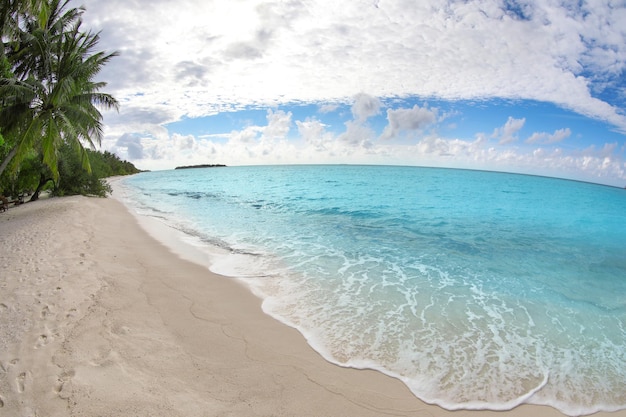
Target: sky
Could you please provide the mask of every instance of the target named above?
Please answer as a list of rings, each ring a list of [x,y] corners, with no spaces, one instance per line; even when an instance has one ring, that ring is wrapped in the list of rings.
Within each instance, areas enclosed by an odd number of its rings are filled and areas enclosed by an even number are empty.
[[[624,187],[626,183],[626,0],[464,0],[72,0],[72,6],[84,5],[83,28],[101,31],[99,49],[119,53],[98,75],[107,85],[103,90],[119,100],[120,110],[103,112],[105,129],[102,147],[134,163],[139,169],[158,170],[196,164],[256,165],[275,164],[387,164],[482,169],[562,177]]]

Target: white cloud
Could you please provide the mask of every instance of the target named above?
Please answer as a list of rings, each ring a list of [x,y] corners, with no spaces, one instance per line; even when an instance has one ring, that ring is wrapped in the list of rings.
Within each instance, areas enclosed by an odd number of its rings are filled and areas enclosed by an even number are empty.
[[[237,131],[231,132],[230,137],[231,142],[249,144],[256,142],[260,132],[262,131],[262,128],[255,126],[250,126],[241,131]]]
[[[360,93],[355,96],[354,100],[354,104],[352,106],[352,113],[357,121],[357,122],[362,123],[366,121],[367,119],[380,113],[380,109],[382,105],[381,101],[377,98],[364,93]]]
[[[571,136],[571,131],[568,127],[563,129],[555,130],[554,134],[550,135],[548,138],[548,143],[552,143],[559,142]]]
[[[305,145],[310,146],[316,151],[320,152],[328,150],[334,138],[329,132],[326,132],[325,125],[318,120],[312,119],[307,119],[304,121],[296,121],[297,126],[300,138],[304,141]]]
[[[357,120],[353,121],[346,122],[346,131],[338,136],[338,139],[348,145],[356,147],[370,148],[372,145],[372,141],[375,136],[375,132],[370,128]]]
[[[571,135],[571,129],[567,128],[556,130],[553,134],[549,134],[545,132],[536,132],[527,139],[525,143],[543,143],[550,144],[560,142],[567,138]]]
[[[268,110],[267,118],[268,120],[268,124],[266,128],[264,128],[263,133],[267,138],[285,138],[289,132],[292,123],[291,122],[292,112],[287,112],[281,111],[273,112],[272,110]]]
[[[117,140],[115,144],[116,150],[120,153],[124,154],[128,159],[135,160],[140,160],[144,158],[143,150],[143,146],[139,137],[132,135],[128,134],[124,134]]]
[[[176,148],[181,151],[194,150],[196,146],[196,142],[193,135],[184,135],[175,134],[171,136]]]
[[[524,125],[526,121],[525,118],[520,119],[516,119],[510,116],[504,126],[495,129],[491,137],[498,139],[500,144],[508,144],[514,142],[518,140],[517,134],[519,130],[521,130]]]
[[[395,109],[397,110],[387,109],[387,115],[388,125],[383,132],[382,137],[384,139],[388,139],[396,137],[401,131],[413,131],[420,130],[427,126],[432,124],[437,120],[438,110],[436,109],[430,109],[427,107],[420,107],[416,105],[412,108],[408,109]]]
[[[326,113],[330,113],[338,109],[339,107],[339,105],[335,103],[331,104],[328,103],[321,105],[319,109],[319,112],[323,114]]]
[[[200,139],[189,135],[170,134],[161,132],[157,135],[122,135],[110,147],[129,158],[143,169],[165,169],[173,166],[206,163],[224,163],[228,165],[300,163],[376,163],[458,167],[527,172],[621,185],[626,182],[626,167],[621,146],[617,143],[609,143],[580,150],[569,150],[541,145],[555,145],[555,139],[569,137],[569,129],[559,129],[552,134],[538,133],[532,136],[537,137],[534,148],[495,144],[486,134],[477,134],[474,140],[441,137],[432,132],[401,143],[377,140],[375,132],[355,114],[354,119],[347,121],[342,132],[329,132],[326,125],[317,119],[293,120],[293,115],[288,112],[269,110],[264,124],[252,125],[223,136],[207,136]],[[408,114],[410,122],[397,123],[393,117],[388,120],[387,131],[392,123],[409,128],[422,126],[415,120],[436,118],[435,111],[413,106],[395,114]],[[525,121],[511,117],[504,126],[496,129],[500,138],[517,134]],[[430,116],[416,117],[426,110]],[[297,127],[295,137],[291,128],[292,124]]]
[[[230,0],[180,0],[176,2],[161,0],[71,0],[86,6],[85,27],[102,30],[100,47],[121,52],[101,73],[109,84],[105,91],[114,94],[121,102],[120,113],[105,113],[106,134],[104,146],[150,170],[194,163],[243,164],[317,162],[359,163],[402,163],[553,172],[597,178],[613,174],[613,181],[624,181],[623,149],[601,146],[579,150],[553,148],[573,134],[568,127],[550,132],[536,132],[520,142],[519,135],[528,128],[525,118],[512,118],[489,134],[477,134],[474,139],[441,137],[437,133],[441,119],[447,117],[436,109],[421,107],[387,109],[387,124],[384,130],[372,127],[388,98],[421,97],[425,99],[528,99],[548,102],[609,123],[626,133],[626,117],[620,107],[625,86],[615,86],[626,67],[626,7],[608,2],[523,1],[517,13],[506,8],[503,1],[388,0],[377,2]],[[353,119],[331,127],[314,118],[277,110],[268,111],[266,122],[214,136],[178,135],[164,127],[171,122],[254,106],[276,109],[279,103],[313,103],[318,105],[320,120],[350,101]],[[380,131],[384,140],[408,133],[403,145],[377,140]],[[616,102],[601,101],[597,94],[613,90]]]
[[[136,93],[141,92],[152,105],[158,103],[174,109],[172,114],[203,115],[222,109],[255,104],[346,100],[365,90],[376,97],[415,95],[448,99],[500,98],[524,98],[555,103],[583,114],[607,121],[626,132],[626,117],[618,107],[592,96],[596,80],[602,81],[601,88],[612,88],[626,67],[626,35],[623,31],[626,9],[607,2],[588,2],[563,6],[560,2],[527,2],[523,4],[524,16],[514,14],[498,1],[447,2],[443,7],[440,0],[413,2],[390,0],[378,3],[342,2],[327,0],[275,2],[258,0],[230,1],[182,0],[178,1],[74,0],[87,7],[86,24],[103,31],[101,44],[110,50],[120,50],[122,55],[112,61],[103,74],[114,94],[132,108],[138,106]]]

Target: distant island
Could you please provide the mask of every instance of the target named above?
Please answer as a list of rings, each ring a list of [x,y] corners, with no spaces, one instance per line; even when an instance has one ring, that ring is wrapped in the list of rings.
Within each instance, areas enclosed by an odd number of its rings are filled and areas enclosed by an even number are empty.
[[[200,164],[200,165],[180,166],[179,166],[174,169],[184,169],[203,168],[211,168],[226,167],[226,165],[220,164]]]

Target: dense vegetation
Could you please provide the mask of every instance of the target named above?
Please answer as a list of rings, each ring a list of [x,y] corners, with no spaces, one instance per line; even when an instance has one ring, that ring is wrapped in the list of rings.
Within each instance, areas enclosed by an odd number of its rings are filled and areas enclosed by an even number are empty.
[[[108,152],[94,152],[102,137],[102,116],[99,109],[118,109],[118,102],[110,95],[100,91],[107,83],[94,80],[100,71],[116,54],[95,51],[99,40],[99,34],[81,29],[83,8],[68,8],[69,0],[1,0],[0,5],[0,34],[2,41],[0,52],[0,193],[16,196],[28,190],[38,192],[45,184],[53,183],[54,193],[62,195],[79,193],[84,194],[105,195],[108,189],[102,177],[136,172],[135,167]]]
[[[32,194],[31,200],[36,200],[42,190],[49,190],[52,194],[57,196],[81,194],[85,195],[104,196],[111,191],[110,187],[103,178],[120,175],[128,175],[140,172],[132,163],[122,160],[116,155],[107,151],[102,152],[98,151],[87,150],[91,171],[84,169],[79,155],[69,145],[65,144],[59,148],[58,164],[59,180],[54,182],[51,170],[43,164],[40,157],[35,153],[23,160],[17,172],[5,171],[0,179],[0,195],[10,196],[14,199],[25,193]]]
[[[176,170],[183,169],[205,168],[213,168],[226,167],[226,165],[220,164],[199,164],[199,165],[179,166],[175,168]]]

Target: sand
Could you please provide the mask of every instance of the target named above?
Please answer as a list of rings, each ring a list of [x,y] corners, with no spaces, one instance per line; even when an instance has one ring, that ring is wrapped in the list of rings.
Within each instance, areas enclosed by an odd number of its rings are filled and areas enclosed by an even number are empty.
[[[150,236],[120,202],[111,198],[66,197],[32,202],[0,214],[0,416],[186,416],[562,416],[550,407],[522,406],[508,412],[465,411],[451,412],[426,404],[415,398],[401,382],[375,371],[348,369],[329,364],[308,346],[301,334],[262,313],[260,301],[236,280],[211,273],[205,267],[182,259]],[[608,415],[625,417],[624,411]]]

